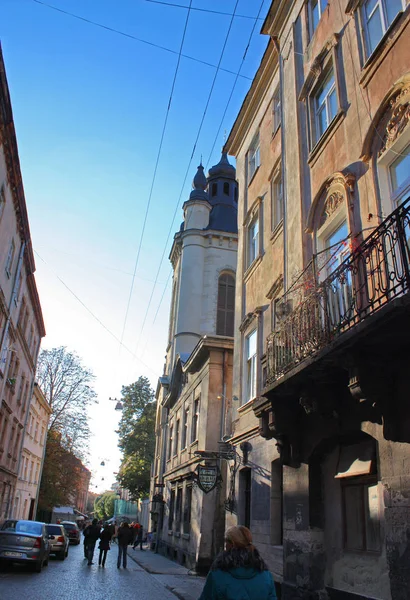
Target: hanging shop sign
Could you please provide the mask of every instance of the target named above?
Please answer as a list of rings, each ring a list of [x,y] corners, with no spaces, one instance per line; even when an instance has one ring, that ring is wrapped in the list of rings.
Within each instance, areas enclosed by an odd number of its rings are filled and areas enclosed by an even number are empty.
[[[218,484],[221,480],[221,477],[219,469],[217,465],[198,465],[197,470],[197,485],[204,493],[208,493],[214,489]]]

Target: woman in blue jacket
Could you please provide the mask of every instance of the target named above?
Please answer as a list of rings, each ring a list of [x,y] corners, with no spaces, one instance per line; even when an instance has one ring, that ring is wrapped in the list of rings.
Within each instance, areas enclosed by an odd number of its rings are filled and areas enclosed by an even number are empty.
[[[251,531],[243,526],[229,528],[226,532],[225,536],[226,550],[216,558],[207,577],[205,585],[199,600],[273,600],[277,598],[273,578],[257,549],[253,546]]]

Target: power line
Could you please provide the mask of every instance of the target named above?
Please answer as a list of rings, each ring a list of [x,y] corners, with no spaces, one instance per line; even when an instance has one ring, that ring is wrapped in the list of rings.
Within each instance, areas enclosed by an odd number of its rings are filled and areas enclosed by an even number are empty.
[[[123,340],[129,312],[134,285],[144,236],[149,210],[151,204],[152,196],[157,174],[158,166],[162,150],[164,138],[169,116],[171,106],[181,59],[181,55],[185,39],[191,8],[192,0],[190,0],[190,4],[188,10],[186,18],[182,37],[176,66],[165,117],[163,126],[152,180],[143,223],[138,250],[131,283],[122,332],[121,337],[121,343]]]
[[[150,367],[140,358],[134,353],[124,344],[121,341],[93,312],[78,296],[50,266],[38,253],[35,249],[34,251],[37,256],[47,267],[53,274],[69,292],[83,307],[100,325],[103,329],[119,343],[131,356],[139,361],[143,366],[156,375],[158,374]]]
[[[183,182],[171,223],[158,269],[156,275],[155,281],[153,286],[144,317],[142,326],[139,335],[137,343],[137,352],[139,343],[146,321],[149,310],[152,302],[153,296],[164,258],[170,236],[173,230],[173,226],[175,219],[185,187],[186,182],[191,166],[193,158],[207,112],[214,88],[219,70],[224,54],[228,40],[230,34],[239,0],[236,0],[236,2],[225,39],[218,64],[212,83],[205,107],[193,147],[187,169],[186,170]]]
[[[256,17],[254,17],[255,21],[249,36],[248,42],[243,55],[241,64],[239,68],[236,76],[227,102],[216,134],[206,165],[206,169],[210,161],[216,144],[227,112],[232,98],[240,75],[240,72],[244,64],[251,42],[258,20],[264,5],[264,0],[262,0],[258,13]]]
[[[257,17],[247,15],[235,14],[215,10],[207,9],[196,7],[192,7],[192,10],[202,12],[222,15],[227,16],[232,16],[240,18],[263,20],[263,18],[259,17],[260,11]],[[160,0],[144,0],[147,2],[173,7],[176,7],[185,9],[189,8],[187,6],[174,3],[165,2]]]
[[[237,76],[235,80],[229,97],[216,135],[213,144],[207,163],[208,165],[212,156],[223,122],[231,100],[237,83],[240,71],[243,65],[247,55],[250,45],[257,23],[260,14],[263,8],[264,0],[262,0],[258,13],[257,17],[254,17],[255,21],[250,34],[247,45],[245,49],[240,67]],[[154,325],[164,298],[165,294],[172,272],[171,270],[165,285],[164,289],[152,323],[152,327]]]
[[[41,0],[31,0],[35,3],[43,6],[63,14],[82,21],[92,25],[106,30],[139,42],[165,51],[179,56],[179,51],[174,50],[127,33],[112,27],[103,24],[57,7]],[[211,67],[216,69],[216,65],[208,62],[185,54],[181,54],[182,57]],[[220,70],[235,75],[238,74],[226,68],[220,68]],[[252,78],[244,75],[239,76],[252,81]]]

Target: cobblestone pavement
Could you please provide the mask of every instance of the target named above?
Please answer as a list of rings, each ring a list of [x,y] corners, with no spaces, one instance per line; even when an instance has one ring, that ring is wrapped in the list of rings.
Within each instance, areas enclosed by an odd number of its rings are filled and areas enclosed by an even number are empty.
[[[33,573],[28,567],[15,565],[1,567],[0,574],[0,600],[134,600],[176,600],[176,596],[167,589],[163,584],[132,560],[128,559],[127,569],[116,569],[117,551],[115,544],[108,553],[105,569],[98,567],[98,550],[94,557],[94,565],[87,567],[87,561],[83,559],[83,549],[82,544],[78,546],[70,546],[68,558],[63,562],[51,557],[48,566],[43,568],[40,574]]]

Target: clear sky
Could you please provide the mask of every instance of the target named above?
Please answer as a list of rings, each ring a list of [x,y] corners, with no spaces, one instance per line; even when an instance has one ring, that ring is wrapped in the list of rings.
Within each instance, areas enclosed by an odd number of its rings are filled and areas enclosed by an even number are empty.
[[[46,0],[49,5],[174,51],[173,53],[59,12],[35,0],[0,0],[0,35],[10,89],[34,248],[36,252],[37,280],[47,332],[43,348],[64,345],[78,353],[95,374],[99,405],[89,412],[93,434],[90,463],[93,474],[92,492],[108,488],[113,483],[119,464],[116,430],[119,417],[108,397],[119,397],[121,388],[145,374],[155,387],[163,368],[168,321],[170,285],[165,286],[171,270],[168,257],[173,235],[182,220],[182,204],[189,194],[191,182],[202,154],[204,165],[218,163],[225,129],[228,133],[266,48],[267,38],[259,34],[263,20],[258,21],[242,68],[218,136],[218,131],[236,76],[241,64],[256,18],[262,2],[261,18],[265,17],[271,0],[239,0],[232,25],[185,187],[184,180],[231,20],[230,16],[192,9],[197,8],[232,13],[238,0],[192,0],[181,58],[137,267],[123,342],[127,350],[120,343],[160,141],[188,10],[146,0]],[[176,4],[188,7],[190,0],[175,0]],[[103,458],[107,466],[98,466]],[[172,237],[166,242],[171,227]]]

